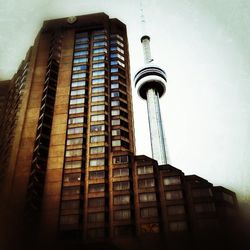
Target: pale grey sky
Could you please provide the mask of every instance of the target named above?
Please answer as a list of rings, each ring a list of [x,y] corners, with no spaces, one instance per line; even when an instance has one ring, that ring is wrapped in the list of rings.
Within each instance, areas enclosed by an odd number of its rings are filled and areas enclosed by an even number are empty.
[[[236,191],[240,200],[250,200],[250,100],[250,1],[246,0],[143,0],[147,31],[151,38],[152,57],[167,71],[168,77],[167,93],[161,101],[161,106],[167,143],[171,164],[180,169],[187,174],[196,174],[217,185],[221,185]],[[143,59],[140,41],[141,32],[139,0],[39,0],[0,0],[0,79],[7,79],[13,75],[40,28],[44,19],[48,19],[99,12],[103,12],[122,21],[127,25],[129,41],[131,70],[132,76],[142,64]],[[151,155],[146,109],[146,103],[140,99],[134,91],[133,100],[134,106],[137,154]]]

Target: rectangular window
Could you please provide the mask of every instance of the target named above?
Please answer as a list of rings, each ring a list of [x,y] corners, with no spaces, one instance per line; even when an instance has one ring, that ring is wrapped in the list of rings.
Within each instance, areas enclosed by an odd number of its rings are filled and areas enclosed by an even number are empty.
[[[101,135],[97,136],[91,136],[90,138],[90,142],[93,143],[100,142],[104,142],[105,140],[105,136],[104,135]]]
[[[64,183],[73,183],[80,182],[81,180],[81,173],[75,173],[73,174],[64,174]]]
[[[85,72],[83,73],[76,73],[72,75],[72,79],[75,79],[82,78],[86,77],[86,73]]]
[[[171,185],[176,185],[181,184],[181,181],[180,176],[173,176],[169,177],[165,177],[163,180],[163,184],[166,186]]]
[[[119,116],[120,114],[120,110],[112,110],[111,112],[111,116]]]
[[[111,55],[110,53],[110,58],[114,59],[112,58],[118,58],[123,61],[124,61],[125,58],[119,54],[117,53],[112,53]]]
[[[100,68],[104,68],[105,67],[105,63],[94,63],[92,66],[93,69]]]
[[[76,63],[74,64],[79,63],[83,63],[88,62],[88,58],[86,57],[82,57],[84,58],[75,58],[73,61],[73,63]]]
[[[120,104],[120,102],[118,101],[111,101],[111,106],[113,107],[121,105]]]
[[[168,206],[167,209],[169,215],[178,215],[185,214],[185,207],[182,205],[177,205],[173,206]]]
[[[111,92],[111,97],[119,97],[119,92]]]
[[[68,124],[74,124],[83,123],[84,122],[84,118],[82,117],[78,117],[76,118],[69,118],[68,120]]]
[[[101,71],[94,71],[92,72],[92,76],[101,76],[105,75],[105,71],[103,70]]]
[[[83,141],[83,138],[75,138],[71,139],[67,139],[67,140],[66,144],[69,145],[82,145]]]
[[[101,41],[99,42],[95,42],[93,43],[93,47],[103,46],[107,46],[107,42],[105,41]]]
[[[105,60],[105,55],[100,55],[98,56],[93,56],[93,61]]]
[[[85,89],[82,89],[78,90],[72,90],[70,94],[72,96],[80,95],[84,95],[85,93]]]
[[[113,177],[120,177],[129,176],[129,169],[127,168],[122,168],[118,169],[114,169],[113,172]]]
[[[103,39],[107,39],[107,36],[103,34],[98,34],[100,35],[94,35],[93,39],[96,40]]]
[[[63,225],[72,225],[79,224],[79,215],[63,215],[61,216],[60,217],[60,224]]]
[[[97,179],[101,179],[105,178],[105,171],[89,171],[89,179],[92,180]]]
[[[84,111],[84,107],[80,107],[76,108],[70,108],[69,110],[69,114],[77,114],[85,112]]]
[[[212,196],[212,192],[210,188],[201,188],[197,189],[193,189],[192,192],[193,197],[210,197]]]
[[[70,105],[83,104],[85,103],[85,98],[78,98],[76,99],[71,99],[70,101]]]
[[[187,230],[187,225],[186,221],[172,221],[170,222],[169,223],[169,227],[170,231],[174,232],[185,231]]]
[[[124,210],[126,209],[122,210],[120,210],[114,211],[114,220],[129,220],[131,216],[131,211],[128,209]]]
[[[88,50],[82,50],[84,51],[80,51],[74,52],[74,56],[79,56],[88,55],[89,51],[88,53]]]
[[[115,206],[116,205],[122,205],[129,204],[130,202],[130,196],[128,195],[121,195],[117,196],[114,196],[113,201]]]
[[[95,49],[93,50],[93,54],[103,53],[107,53],[107,49],[105,48],[98,48],[100,49]]]
[[[121,164],[128,163],[129,159],[127,155],[123,155],[119,156],[114,156],[113,159],[113,164]]]
[[[103,78],[95,78],[97,79],[92,79],[92,84],[94,85],[98,84],[102,84],[105,83],[105,79]]]
[[[104,238],[105,236],[105,232],[104,228],[89,228],[87,232],[87,237],[90,239]]]
[[[99,105],[95,105],[91,106],[91,110],[92,112],[97,111],[104,111],[105,109],[105,105],[103,104]]]
[[[140,194],[139,197],[140,202],[149,202],[156,201],[156,194],[154,193],[142,193],[144,194]]]
[[[88,41],[88,37],[81,37],[83,38],[79,38],[75,40],[75,42],[76,44],[83,43]]]
[[[75,66],[73,67],[73,71],[74,71],[86,70],[87,69],[87,65],[78,65],[80,66]]]
[[[119,119],[114,119],[116,120],[112,120],[111,124],[113,125],[111,126],[116,126],[121,124],[121,120]]]
[[[140,213],[142,218],[145,218],[158,217],[158,211],[156,207],[151,207],[147,208],[141,208]]]
[[[103,114],[99,115],[93,115],[91,116],[91,120],[92,122],[99,121],[104,121],[105,119],[105,115],[101,115]]]
[[[101,146],[97,147],[91,147],[90,150],[90,154],[98,154],[105,153],[105,147],[104,146]]]
[[[105,101],[105,96],[92,96],[91,99],[92,103],[93,102]]]
[[[84,49],[88,48],[88,43],[84,43],[86,44],[79,44],[75,45],[75,49]]]
[[[124,44],[121,42],[117,40],[113,40],[109,43],[112,44],[116,44],[120,46],[120,47],[124,47]]]
[[[149,174],[150,174],[154,173],[153,166],[141,166],[143,167],[138,167],[137,171],[138,175]]]
[[[105,91],[105,87],[101,86],[102,87],[93,87],[92,89],[92,93],[100,93]]]
[[[71,86],[74,87],[86,86],[86,81],[78,81],[77,82],[73,82],[72,81]]]
[[[104,222],[105,218],[105,213],[103,212],[100,212],[96,213],[89,213],[88,216],[88,222],[91,223],[97,223]]]
[[[121,140],[112,140],[112,147],[116,147],[121,146]]]
[[[69,128],[68,131],[68,135],[78,134],[82,134],[83,132],[83,127],[79,127],[75,128]]]
[[[90,198],[88,201],[88,207],[104,207],[105,205],[105,200],[102,196],[101,198]]]
[[[73,150],[67,150],[66,153],[66,157],[72,157],[81,156],[82,154],[82,150],[80,149],[75,149]]]
[[[198,203],[200,204],[195,204],[195,211],[198,213],[208,213],[215,212],[216,208],[215,210],[215,206],[214,203]]]
[[[105,190],[105,184],[103,183],[100,183],[96,184],[90,184],[89,187],[89,191],[90,193],[95,192],[104,192]]]
[[[116,89],[117,88],[118,89],[119,88],[119,84],[117,83],[112,83],[111,85],[111,89]]]
[[[114,182],[113,185],[113,189],[114,191],[129,190],[130,188],[130,182],[128,181],[124,181],[122,182]]]
[[[80,193],[80,187],[78,186],[75,186],[71,187],[64,187],[63,190],[63,197],[66,197],[64,198],[76,195],[79,195]]]
[[[119,80],[119,76],[117,75],[112,75],[111,78],[111,80]]]
[[[109,50],[114,51],[118,51],[122,54],[124,54],[124,50],[117,46],[115,46],[117,47],[113,46],[109,48],[111,49]]]
[[[68,161],[70,162],[65,162],[64,168],[66,169],[70,169],[81,168],[81,161]]]
[[[103,166],[105,165],[105,159],[101,158],[97,159],[91,159],[89,163],[90,163],[90,167]]]
[[[143,188],[154,187],[155,185],[155,180],[152,178],[148,179],[142,179],[138,180],[138,186],[139,188]]]
[[[166,200],[178,200],[183,198],[183,194],[181,190],[175,190],[173,191],[167,191],[165,192],[165,196]]]
[[[93,132],[105,131],[105,125],[103,124],[100,124],[96,125],[91,125],[90,127],[90,131]]]
[[[111,73],[115,73],[118,72],[118,68],[111,68]]]

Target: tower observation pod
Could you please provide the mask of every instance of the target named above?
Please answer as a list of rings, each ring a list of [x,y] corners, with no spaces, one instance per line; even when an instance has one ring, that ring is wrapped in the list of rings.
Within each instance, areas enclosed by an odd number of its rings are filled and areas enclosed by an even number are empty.
[[[139,96],[143,99],[147,101],[148,119],[149,123],[151,144],[152,156],[155,160],[157,160],[159,165],[167,164],[166,148],[165,145],[163,129],[160,109],[159,98],[163,96],[165,92],[166,88],[166,84],[167,80],[165,71],[155,64],[153,63],[153,59],[151,58],[150,45],[150,36],[144,35],[141,39],[143,49],[144,57],[144,66],[140,69],[139,69],[134,78],[135,84],[136,89]]]

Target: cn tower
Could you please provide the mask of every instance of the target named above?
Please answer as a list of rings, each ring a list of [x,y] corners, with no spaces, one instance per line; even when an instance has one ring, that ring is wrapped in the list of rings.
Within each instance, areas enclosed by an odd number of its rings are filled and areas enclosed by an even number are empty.
[[[166,84],[167,80],[165,71],[153,62],[151,55],[150,46],[150,37],[147,35],[143,35],[141,39],[143,49],[144,57],[144,66],[140,69],[139,69],[134,78],[135,84],[136,89],[139,96],[143,99],[147,101],[148,119],[149,123],[151,144],[152,156],[155,160],[157,160],[159,165],[167,164],[167,159],[163,128],[160,107],[159,99],[163,96],[166,90]]]

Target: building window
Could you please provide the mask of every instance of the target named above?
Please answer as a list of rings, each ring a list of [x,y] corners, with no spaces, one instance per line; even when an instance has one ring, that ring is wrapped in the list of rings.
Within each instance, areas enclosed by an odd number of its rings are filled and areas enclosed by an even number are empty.
[[[91,96],[91,101],[94,102],[105,101],[105,96],[93,96],[92,98]]]
[[[84,38],[79,38],[75,40],[76,45],[77,44],[81,43],[88,42],[88,38],[86,37],[82,37]]]
[[[105,184],[101,183],[102,184],[90,184],[89,186],[89,190],[90,194],[92,192],[104,192],[105,190]]]
[[[68,124],[74,124],[83,123],[84,122],[84,118],[82,117],[77,117],[75,118],[69,118],[68,120]]]
[[[111,97],[119,97],[119,92],[111,92]]]
[[[83,133],[83,127],[78,127],[74,128],[69,128],[67,131],[68,135],[74,134],[78,134]]]
[[[73,61],[73,63],[83,63],[88,62],[88,58],[86,57],[82,58],[75,58]]]
[[[120,115],[120,110],[112,110],[111,112],[111,116],[116,116]]]
[[[114,191],[129,190],[130,188],[130,182],[128,181],[124,181],[122,182],[114,182],[113,185],[113,189]]]
[[[93,143],[100,142],[104,142],[105,140],[105,136],[104,135],[101,135],[97,136],[91,136],[90,138],[90,142]]]
[[[105,119],[105,115],[101,115],[103,114],[99,115],[93,115],[91,116],[91,120],[92,122],[99,121],[104,121]]]
[[[93,50],[93,54],[103,53],[107,53],[107,49],[105,48],[98,48],[100,49],[95,49]]]
[[[79,215],[64,215],[60,216],[60,224],[63,225],[71,225],[78,224],[79,222]]]
[[[119,88],[119,84],[117,83],[112,83],[111,85],[111,89],[116,89],[117,88],[118,89]]]
[[[141,224],[141,232],[144,233],[158,233],[160,232],[160,228],[159,223],[149,223],[145,224]]]
[[[97,79],[92,79],[92,83],[93,85],[97,84],[101,84],[105,83],[105,79],[103,78],[95,78]]]
[[[94,71],[92,72],[92,76],[101,76],[105,75],[105,71],[103,70],[99,71]]]
[[[111,105],[112,107],[117,106],[121,105],[120,104],[120,102],[118,101],[111,101]]]
[[[115,73],[118,72],[118,68],[111,68],[111,73]]]
[[[149,202],[156,201],[156,194],[154,193],[142,193],[144,194],[140,194],[139,197],[140,202]]]
[[[121,145],[121,140],[112,140],[112,147],[122,146]]]
[[[124,237],[129,237],[133,236],[134,233],[132,227],[128,225],[124,225],[126,226],[118,226],[114,227],[114,232],[115,236]]]
[[[100,55],[98,56],[93,56],[93,61],[105,60],[105,55]]]
[[[120,129],[114,129],[116,130],[112,130],[112,136],[119,136],[121,134],[120,131],[121,133]]]
[[[70,162],[65,162],[64,168],[66,169],[70,169],[81,168],[81,161],[68,161]]]
[[[105,41],[101,41],[99,42],[95,42],[93,43],[93,47],[103,46],[107,46],[107,42]]]
[[[156,207],[150,207],[146,208],[141,208],[140,213],[142,218],[145,218],[158,217],[158,211]]]
[[[129,160],[127,155],[122,155],[120,156],[114,156],[113,159],[113,164],[121,164],[128,163],[128,159]]]
[[[88,53],[88,50],[83,50],[85,51],[80,51],[74,52],[74,55],[75,57],[78,56],[88,55],[89,51]]]
[[[78,98],[76,99],[71,99],[70,101],[70,105],[83,104],[85,103],[85,98]]]
[[[82,145],[83,141],[83,138],[75,138],[71,139],[67,139],[67,143],[65,144],[70,145]]]
[[[104,166],[105,164],[105,159],[103,158],[100,158],[96,159],[91,159],[90,161],[90,165],[91,167],[100,166]]]
[[[114,196],[113,201],[114,205],[125,205],[130,203],[130,196],[128,195],[121,195],[117,196]]]
[[[79,173],[75,173],[73,174],[64,174],[64,183],[74,183],[78,182],[78,184],[81,180],[81,174]]]
[[[212,197],[212,192],[210,188],[200,188],[198,189],[193,189],[192,192],[193,197]]]
[[[100,35],[94,35],[93,39],[96,40],[103,39],[107,39],[107,36],[103,34],[98,34]]]
[[[198,203],[200,204],[195,204],[194,207],[196,212],[199,213],[206,213],[215,212],[216,208],[215,210],[215,206],[214,203]]]
[[[94,179],[101,179],[105,178],[105,171],[89,171],[89,179],[93,180]]]
[[[139,188],[143,188],[154,187],[155,185],[155,180],[152,178],[148,179],[142,179],[138,180],[138,186]]]
[[[75,49],[84,49],[88,48],[88,43],[84,43],[86,44],[79,44],[75,45]]]
[[[87,233],[87,237],[91,239],[102,238],[106,237],[105,236],[105,232],[104,228],[90,228],[92,229],[88,229]]]
[[[85,112],[84,111],[84,107],[80,107],[76,108],[70,108],[69,110],[69,114],[77,114]]]
[[[166,200],[178,200],[183,198],[183,194],[181,190],[175,190],[173,191],[167,191],[165,192],[165,196]]]
[[[72,90],[70,94],[72,96],[80,95],[84,95],[85,93],[85,89],[80,89],[82,90]]]
[[[173,222],[169,222],[169,227],[170,231],[175,232],[186,231],[187,229],[187,225],[186,221],[171,221]]]
[[[114,119],[115,120],[112,120],[111,124],[113,125],[111,126],[116,126],[121,124],[121,120],[119,119]]]
[[[141,166],[143,167],[138,167],[137,171],[138,175],[149,174],[150,174],[154,173],[153,166]]]
[[[112,58],[118,58],[123,61],[124,61],[124,57],[117,53],[112,53],[111,55],[110,53],[110,58],[114,59]]]
[[[182,205],[177,205],[173,206],[168,206],[167,209],[169,215],[178,215],[185,214],[185,207]]]
[[[92,89],[92,93],[98,93],[105,92],[105,87],[93,87]]]
[[[80,194],[80,187],[78,186],[74,186],[72,187],[63,187],[63,197],[78,195],[77,196]]]
[[[125,210],[120,210],[114,211],[114,220],[129,220],[131,216],[131,211],[127,209],[126,210],[124,209]]]
[[[87,81],[84,80],[80,81],[72,82],[71,85],[73,87],[77,87],[86,86],[86,82]]]
[[[105,67],[105,63],[103,62],[99,63],[94,63],[92,66],[93,69],[102,68],[104,68]]]
[[[105,153],[105,147],[101,146],[97,147],[91,147],[90,150],[90,154],[96,154]]]
[[[80,149],[75,149],[73,150],[66,150],[66,157],[69,157],[82,156],[82,150]]]
[[[122,168],[118,169],[114,169],[113,172],[113,177],[116,177],[129,176],[129,169],[127,168]]]
[[[91,223],[97,223],[104,222],[105,220],[105,213],[103,212],[100,212],[96,213],[89,213],[88,216],[88,222]]]
[[[91,132],[95,132],[104,131],[105,129],[105,125],[103,124],[100,124],[96,125],[92,125],[90,126],[90,130]]]
[[[104,207],[105,205],[105,200],[102,196],[101,198],[90,198],[88,201],[88,207]]]
[[[117,40],[113,40],[109,43],[112,44],[116,44],[120,46],[120,47],[124,47],[124,44],[121,42]]]
[[[112,51],[118,51],[122,54],[124,54],[124,50],[118,47],[119,46],[115,47],[113,46],[109,49]]]
[[[101,105],[95,105],[91,106],[91,110],[92,112],[99,111],[104,111],[105,109],[105,105],[103,104],[99,104]]]
[[[112,75],[111,78],[112,82],[114,80],[119,80],[119,76],[117,75]]]
[[[79,66],[74,66],[73,68],[73,72],[74,71],[86,70],[87,69],[87,65],[77,65]]]
[[[180,176],[173,176],[169,177],[165,177],[163,180],[163,184],[166,186],[171,185],[176,185],[181,184],[181,181]]]

